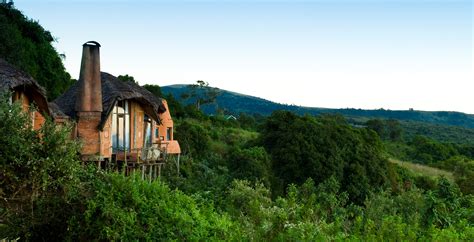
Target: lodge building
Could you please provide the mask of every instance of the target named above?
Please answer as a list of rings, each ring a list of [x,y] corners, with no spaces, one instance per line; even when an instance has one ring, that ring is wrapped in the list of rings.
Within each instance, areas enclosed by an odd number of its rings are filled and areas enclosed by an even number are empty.
[[[44,115],[51,116],[56,123],[72,122],[74,126],[72,137],[79,139],[82,144],[80,155],[84,162],[95,161],[100,167],[114,167],[129,172],[140,168],[143,177],[147,176],[151,179],[159,176],[161,168],[167,161],[174,161],[179,168],[179,158],[181,151],[178,141],[174,140],[174,126],[166,100],[155,97],[152,93],[135,83],[122,81],[108,73],[100,71],[100,44],[94,41],[84,43],[79,79],[62,95],[48,105],[44,90],[29,76],[10,65],[4,61],[0,61],[0,88],[13,90],[12,101],[21,100],[25,111],[33,101],[38,107],[39,112],[34,113],[34,127],[39,128],[44,121]],[[7,76],[14,76],[8,80]]]

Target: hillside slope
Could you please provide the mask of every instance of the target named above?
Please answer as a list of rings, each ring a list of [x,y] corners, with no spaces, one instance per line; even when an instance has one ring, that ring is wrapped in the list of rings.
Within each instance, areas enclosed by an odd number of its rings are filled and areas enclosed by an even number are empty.
[[[218,107],[230,113],[235,114],[244,113],[253,114],[268,115],[277,110],[286,110],[295,112],[299,114],[305,114],[316,115],[325,113],[340,114],[353,119],[361,121],[371,118],[393,119],[409,121],[416,121],[440,125],[449,125],[470,128],[474,128],[474,115],[459,112],[439,111],[434,112],[413,110],[390,110],[380,109],[374,110],[352,109],[335,109],[306,107],[276,103],[271,101],[256,97],[242,94],[220,89],[221,94],[217,99],[217,104],[205,105],[202,109],[207,113],[214,113]],[[162,87],[163,94],[172,94],[175,98],[180,99],[183,93],[189,92],[189,85],[171,85]],[[189,103],[193,100],[187,100]]]

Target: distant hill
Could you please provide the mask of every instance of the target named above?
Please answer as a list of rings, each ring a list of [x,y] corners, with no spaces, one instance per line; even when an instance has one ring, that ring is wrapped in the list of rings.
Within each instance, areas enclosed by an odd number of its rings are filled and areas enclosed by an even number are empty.
[[[373,110],[355,109],[351,108],[341,109],[335,109],[311,107],[306,107],[282,104],[256,97],[220,89],[221,94],[217,99],[217,104],[212,104],[203,106],[203,111],[209,114],[215,113],[217,107],[233,114],[237,114],[241,113],[267,115],[271,114],[274,110],[285,110],[292,111],[299,114],[305,114],[316,115],[328,113],[331,114],[340,114],[357,122],[363,122],[371,118],[394,119],[408,121],[415,121],[440,125],[449,125],[470,128],[474,128],[474,115],[459,112],[441,111],[396,110],[389,110],[381,109]],[[171,85],[161,87],[163,94],[172,94],[176,99],[180,100],[183,93],[189,92],[189,85]]]

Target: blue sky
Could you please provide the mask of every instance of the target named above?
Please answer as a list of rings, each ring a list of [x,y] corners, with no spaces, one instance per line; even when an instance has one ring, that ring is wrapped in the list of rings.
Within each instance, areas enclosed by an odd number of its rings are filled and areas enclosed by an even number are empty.
[[[73,77],[78,77],[82,43],[93,39],[102,44],[101,53],[102,70],[115,75],[130,74],[142,84],[167,85],[205,80],[220,88],[257,96],[283,103],[310,106],[340,108],[368,108],[438,110],[453,110],[474,113],[473,35],[473,9],[471,1],[397,0],[384,0],[244,1],[231,0],[223,1],[121,1],[117,0],[89,1],[82,0],[58,1],[16,0],[16,7],[51,31],[58,41],[55,45],[59,52],[66,54],[65,66]]]

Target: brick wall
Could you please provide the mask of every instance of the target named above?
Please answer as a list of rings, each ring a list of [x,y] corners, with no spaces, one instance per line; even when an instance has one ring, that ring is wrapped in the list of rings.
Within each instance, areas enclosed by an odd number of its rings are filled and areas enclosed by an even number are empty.
[[[100,155],[100,133],[98,128],[101,118],[101,112],[77,112],[78,119],[77,124],[77,137],[81,140],[82,144],[82,148],[81,155],[87,158],[87,157],[96,156]]]

